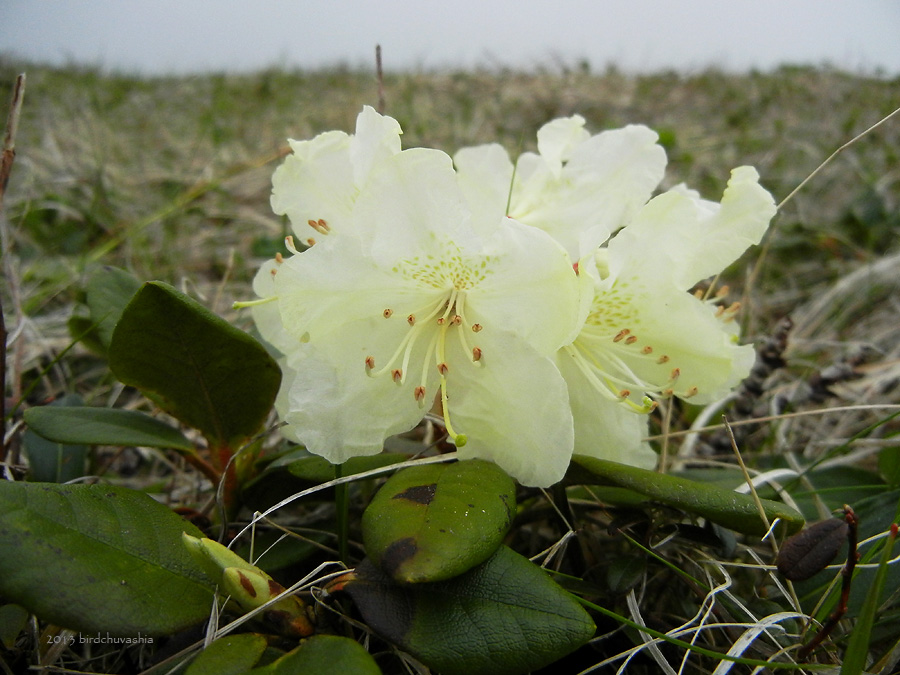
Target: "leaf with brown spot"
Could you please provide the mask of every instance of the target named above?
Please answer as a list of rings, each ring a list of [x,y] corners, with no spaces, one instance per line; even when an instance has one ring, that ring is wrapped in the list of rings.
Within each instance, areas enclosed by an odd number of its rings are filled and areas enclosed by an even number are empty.
[[[362,527],[366,553],[399,583],[417,583],[444,580],[460,574],[484,561],[497,549],[510,526],[515,509],[515,482],[493,463],[481,460],[467,460],[450,464],[411,467],[398,472],[385,483],[364,513]]]

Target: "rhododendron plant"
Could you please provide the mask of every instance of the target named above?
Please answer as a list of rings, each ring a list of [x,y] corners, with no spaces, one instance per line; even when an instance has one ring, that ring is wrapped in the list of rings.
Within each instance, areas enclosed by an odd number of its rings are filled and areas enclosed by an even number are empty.
[[[254,315],[262,336],[281,351],[285,377],[276,405],[290,437],[333,462],[381,451],[386,437],[412,428],[434,407],[462,456],[491,459],[525,485],[547,486],[561,480],[573,452],[651,467],[657,457],[644,441],[647,414],[661,397],[678,396],[704,403],[724,394],[750,372],[753,348],[736,344],[735,307],[716,306],[687,292],[694,283],[719,271],[762,237],[775,208],[752,167],[736,168],[720,206],[681,186],[650,199],[665,172],[665,154],[652,130],[637,125],[589,136],[579,116],[551,121],[538,132],[538,153],[524,153],[514,165],[500,145],[460,149],[453,163],[445,153],[427,149],[400,150],[398,123],[366,107],[358,118],[355,136],[330,131],[309,141],[291,142],[294,153],[274,174],[272,203],[310,248],[300,253],[288,237],[292,256],[268,262],[256,277]]]

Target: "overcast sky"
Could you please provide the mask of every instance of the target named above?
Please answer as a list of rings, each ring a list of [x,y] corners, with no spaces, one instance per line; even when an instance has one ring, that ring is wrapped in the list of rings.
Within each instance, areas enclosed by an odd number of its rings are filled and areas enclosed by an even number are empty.
[[[573,65],[584,59],[597,71],[611,63],[628,72],[673,68],[691,71],[714,65],[730,70],[769,69],[783,63],[830,65],[871,74],[879,69],[889,76],[900,75],[900,0],[274,0],[0,0],[0,51],[51,63],[81,62],[113,69],[151,73],[191,73],[212,69],[245,71],[270,66],[296,66],[308,68],[341,63],[371,68],[375,43],[382,44],[387,69],[499,66],[522,67]]]

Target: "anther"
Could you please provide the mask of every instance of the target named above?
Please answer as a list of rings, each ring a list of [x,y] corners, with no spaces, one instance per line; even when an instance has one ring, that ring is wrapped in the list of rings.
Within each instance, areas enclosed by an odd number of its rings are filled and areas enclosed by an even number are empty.
[[[696,386],[691,386],[682,396],[682,398],[688,398],[693,396],[697,394],[698,392],[698,387]]]
[[[616,335],[613,339],[613,342],[618,342],[622,340],[630,334],[630,329],[622,329]]]
[[[402,383],[403,374],[401,369],[394,369],[390,372],[392,372],[392,378],[394,382],[398,384]]]
[[[414,392],[414,397],[416,401],[420,404],[424,403],[426,391],[425,392],[425,387],[420,385],[420,386],[415,387]]]
[[[410,326],[414,325],[416,321],[415,314],[411,314],[407,316],[407,321]]]
[[[281,253],[280,252],[276,252],[275,257],[275,262],[279,264],[283,263],[283,257]]]
[[[442,375],[446,375],[449,369],[448,366],[449,365],[445,362],[441,362],[441,363],[437,365],[438,372]]]
[[[295,245],[294,240],[292,235],[287,235],[285,238],[285,245],[288,250],[293,254],[300,254]]]
[[[720,299],[725,297],[726,296],[730,293],[730,288],[726,285],[720,288],[716,293],[716,297]]]
[[[726,308],[722,305],[720,305],[716,307],[715,316],[718,318],[722,317],[726,310]]]
[[[652,353],[653,349],[651,346],[647,345],[648,346],[643,347],[641,351],[642,354],[648,355]]]
[[[445,321],[444,317],[439,317],[437,320],[437,325],[442,326],[444,325]]]
[[[324,235],[329,233],[330,229],[327,224],[326,220],[320,219],[316,220],[310,219],[308,221],[308,225],[320,233]]]
[[[316,242],[317,241],[313,238],[308,238],[306,241],[307,246],[310,247],[314,246]]]
[[[631,391],[627,389],[623,389],[618,392],[618,396],[620,400],[624,400],[628,398],[631,394]]]
[[[639,339],[636,336],[630,335],[632,336],[628,336],[625,340],[625,342],[628,346],[634,343]]]
[[[383,317],[387,319],[391,317],[393,313],[393,309],[388,308],[383,311]]]
[[[365,361],[365,365],[368,372],[369,371],[374,370],[375,366],[375,361],[374,356],[371,355],[366,357]]]
[[[275,277],[277,273],[277,269],[273,268],[270,271],[271,276]]]
[[[451,320],[451,324],[455,326],[460,325],[462,321],[462,317],[459,315],[454,315],[452,319]]]
[[[482,356],[482,352],[481,348],[477,347],[474,347],[472,351],[472,360],[476,362],[480,360]]]
[[[699,288],[693,292],[694,297],[700,300],[703,300],[705,296],[705,293],[703,289]]]
[[[473,324],[471,328],[473,332],[477,332],[476,333],[481,331],[483,327],[480,324],[476,323],[474,324]]]
[[[667,355],[661,355],[657,360],[657,364],[661,365],[667,363],[670,359],[671,358]]]
[[[671,397],[675,394],[674,393],[673,389],[669,388],[662,390],[662,395],[666,397]]]
[[[671,371],[670,376],[670,381],[673,382],[677,380],[679,378],[681,373],[679,368],[675,368]]]

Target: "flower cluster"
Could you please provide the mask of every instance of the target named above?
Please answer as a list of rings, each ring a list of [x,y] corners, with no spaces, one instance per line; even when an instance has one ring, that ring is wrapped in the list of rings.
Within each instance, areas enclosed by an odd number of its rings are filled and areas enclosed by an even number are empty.
[[[273,175],[272,209],[289,217],[303,251],[288,237],[290,255],[265,263],[253,283],[260,300],[250,304],[261,335],[281,352],[284,380],[276,405],[287,435],[332,462],[380,452],[386,437],[413,428],[429,410],[437,410],[461,456],[493,460],[524,485],[548,486],[561,479],[574,452],[649,468],[657,458],[645,441],[648,414],[660,398],[676,396],[703,403],[720,397],[747,375],[754,359],[752,347],[737,345],[736,308],[689,293],[694,284],[722,270],[762,237],[776,208],[751,167],[735,168],[720,204],[703,200],[682,185],[652,197],[664,175],[666,156],[653,130],[637,125],[590,136],[579,116],[552,121],[538,131],[538,153],[524,153],[514,164],[499,144],[462,149],[454,158],[433,149],[401,149],[399,123],[366,107],[358,117],[355,135],[334,131],[291,144],[293,152]]]

